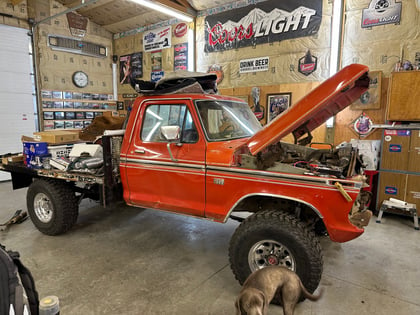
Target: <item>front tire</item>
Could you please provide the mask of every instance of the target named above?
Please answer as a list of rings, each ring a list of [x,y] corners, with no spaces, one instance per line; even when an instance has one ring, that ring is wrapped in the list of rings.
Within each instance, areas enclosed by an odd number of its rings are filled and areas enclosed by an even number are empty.
[[[41,232],[47,235],[58,235],[67,232],[76,223],[78,215],[78,202],[75,194],[71,187],[62,181],[38,179],[33,182],[29,187],[27,193],[27,208],[32,221],[37,229]]]
[[[269,210],[265,210],[252,215],[242,222],[233,235],[230,242],[229,253],[231,268],[236,278],[242,285],[249,275],[256,270],[272,265],[277,265],[284,266],[296,272],[299,276],[302,282],[309,292],[313,293],[318,286],[321,278],[323,267],[323,263],[322,250],[319,242],[314,233],[310,230],[293,216],[285,212]],[[272,302],[276,304],[281,304],[281,297],[277,295]]]

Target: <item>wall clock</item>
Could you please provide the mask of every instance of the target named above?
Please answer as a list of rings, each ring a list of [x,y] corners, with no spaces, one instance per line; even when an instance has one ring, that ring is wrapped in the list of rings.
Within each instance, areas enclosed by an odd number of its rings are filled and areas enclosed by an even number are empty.
[[[72,80],[75,86],[82,88],[86,87],[88,84],[88,76],[85,72],[81,71],[77,71],[73,73]]]

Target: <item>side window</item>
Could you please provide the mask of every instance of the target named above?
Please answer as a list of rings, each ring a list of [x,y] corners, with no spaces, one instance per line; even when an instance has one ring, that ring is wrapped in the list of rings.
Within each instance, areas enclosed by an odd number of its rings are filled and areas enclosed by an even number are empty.
[[[147,107],[141,132],[141,138],[143,141],[154,142],[166,142],[161,133],[161,127],[166,126],[179,126],[181,131],[181,142],[192,143],[198,141],[198,134],[190,113],[186,106],[187,105],[151,105]]]

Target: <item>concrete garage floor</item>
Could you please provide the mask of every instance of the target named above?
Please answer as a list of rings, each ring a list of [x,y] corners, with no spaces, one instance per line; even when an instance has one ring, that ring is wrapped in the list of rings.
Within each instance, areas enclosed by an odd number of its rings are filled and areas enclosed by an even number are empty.
[[[230,270],[228,259],[228,244],[231,236],[238,223],[234,221],[223,224],[151,210],[132,208],[122,205],[111,210],[104,210],[88,200],[82,202],[78,223],[69,233],[56,237],[49,237],[38,232],[29,220],[0,233],[0,242],[9,249],[18,250],[23,261],[33,273],[40,296],[56,295],[60,298],[61,314],[218,314],[234,314],[234,301],[241,288]],[[412,219],[385,214],[381,224],[375,223],[376,216],[360,238],[344,244],[333,243],[326,238],[321,239],[324,252],[324,271],[320,286],[325,288],[323,299],[317,302],[304,301],[296,307],[295,315],[362,314],[400,315],[420,314],[420,254],[419,250],[420,232],[413,230]],[[4,222],[12,216],[17,209],[26,209],[26,189],[12,191],[10,182],[2,182],[0,186],[0,222]],[[281,307],[270,305],[269,314],[282,314]]]

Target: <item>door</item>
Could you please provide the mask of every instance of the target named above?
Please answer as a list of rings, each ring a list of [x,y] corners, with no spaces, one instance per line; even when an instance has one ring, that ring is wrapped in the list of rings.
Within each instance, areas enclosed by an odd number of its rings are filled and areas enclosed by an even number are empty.
[[[35,129],[34,99],[33,88],[31,73],[31,56],[29,51],[30,43],[30,39],[27,34],[29,30],[2,25],[0,25],[0,111],[0,132],[2,140],[0,143],[0,154],[11,153],[18,153],[22,152],[22,147],[21,136],[26,135],[31,136]],[[10,179],[10,173],[0,172],[0,181]]]
[[[198,216],[204,216],[205,198],[205,154],[206,144],[198,123],[198,118],[194,113],[191,102],[178,100],[170,101],[161,100],[157,101],[150,101],[142,105],[134,137],[129,147],[130,157],[128,161],[130,168],[127,180],[130,191],[130,202],[136,205],[163,209]],[[169,140],[162,132],[166,126],[172,126],[172,130],[176,131],[178,135]]]

